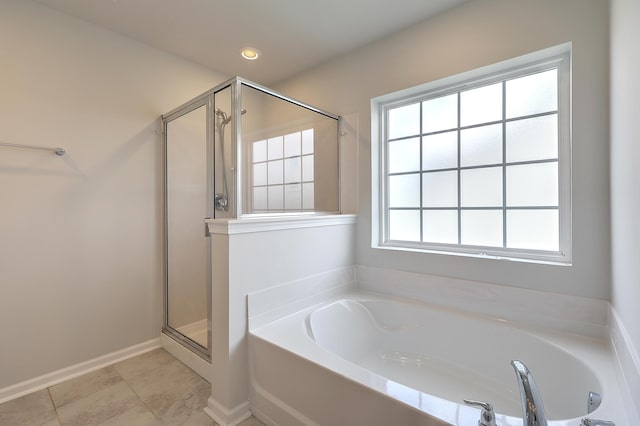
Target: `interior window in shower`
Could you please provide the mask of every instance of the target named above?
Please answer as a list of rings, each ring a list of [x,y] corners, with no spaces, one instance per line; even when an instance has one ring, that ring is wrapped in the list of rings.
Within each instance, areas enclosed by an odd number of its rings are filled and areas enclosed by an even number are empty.
[[[251,144],[252,171],[251,176],[252,202],[253,212],[260,213],[272,211],[312,211],[314,207],[314,129],[306,129],[289,134],[256,141]]]
[[[242,214],[270,214],[304,212],[334,213],[339,211],[338,122],[337,118],[257,88],[243,85],[241,95],[241,110],[246,112],[241,115],[241,150]]]

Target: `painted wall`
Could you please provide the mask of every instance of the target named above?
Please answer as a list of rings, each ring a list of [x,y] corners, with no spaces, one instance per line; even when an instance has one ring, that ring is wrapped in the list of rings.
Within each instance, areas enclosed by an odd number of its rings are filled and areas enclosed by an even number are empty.
[[[318,218],[308,218],[312,225],[295,228],[279,229],[275,224],[296,225],[299,221],[306,222],[304,217],[288,222],[259,220],[214,221],[210,222],[213,273],[212,280],[212,357],[213,361],[212,392],[208,405],[210,415],[220,424],[232,424],[248,411],[249,383],[247,344],[247,294],[298,280],[314,281],[314,276],[350,267],[355,263],[355,217],[340,217],[322,216]],[[322,286],[317,285],[310,290],[308,295],[318,292]]]
[[[224,76],[53,11],[32,1],[2,0],[0,24],[0,142],[65,147],[68,153],[61,158],[49,152],[0,148],[0,357],[0,388],[158,337],[161,324],[161,145],[159,116],[224,80]]]
[[[357,264],[396,269],[602,299],[610,298],[610,258],[608,130],[608,2],[600,0],[545,0],[533,2],[516,2],[508,0],[473,0],[422,23],[275,86],[281,92],[334,112],[357,117],[359,124],[358,155],[360,204],[358,225]],[[487,65],[566,42],[573,42],[573,239],[574,261],[571,267],[556,266],[375,249],[371,249],[370,98]]]
[[[640,171],[638,167],[640,160],[640,121],[638,120],[640,92],[640,82],[636,73],[640,66],[640,54],[637,43],[640,38],[640,3],[635,0],[611,0],[611,202],[612,236],[612,306],[627,334],[628,364],[629,369],[635,367],[635,374],[627,377],[629,386],[636,404],[636,409],[640,417],[640,308],[640,217],[640,193],[638,187],[640,180]],[[624,364],[625,354],[618,353]]]

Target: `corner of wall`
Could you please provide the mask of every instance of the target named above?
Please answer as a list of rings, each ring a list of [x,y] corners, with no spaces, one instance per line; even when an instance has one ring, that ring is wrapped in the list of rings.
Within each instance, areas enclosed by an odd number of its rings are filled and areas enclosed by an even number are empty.
[[[627,415],[629,419],[629,424],[640,424],[640,358],[636,349],[633,345],[632,341],[614,307],[611,305],[610,339],[613,350],[615,354],[616,368],[624,401],[624,406],[627,407]]]

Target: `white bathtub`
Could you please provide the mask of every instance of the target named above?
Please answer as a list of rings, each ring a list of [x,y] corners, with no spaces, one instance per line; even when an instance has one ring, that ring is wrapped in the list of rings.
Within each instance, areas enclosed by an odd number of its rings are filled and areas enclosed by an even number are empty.
[[[522,426],[522,412],[516,379],[510,360],[519,359],[529,367],[538,385],[550,425],[578,426],[582,417],[616,421],[617,426],[627,426],[613,366],[612,355],[606,342],[577,336],[547,333],[520,328],[503,321],[430,307],[419,303],[391,300],[365,293],[353,292],[250,329],[251,409],[258,417],[269,424],[374,425],[476,425],[481,411],[461,404],[463,399],[481,400],[493,404],[499,426]],[[603,396],[602,406],[587,416],[587,399],[589,392],[597,392]]]

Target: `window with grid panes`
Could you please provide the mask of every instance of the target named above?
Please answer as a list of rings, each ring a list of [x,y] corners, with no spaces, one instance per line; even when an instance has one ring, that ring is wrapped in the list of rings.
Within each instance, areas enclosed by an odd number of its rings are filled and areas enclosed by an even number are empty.
[[[300,131],[252,142],[252,169],[251,173],[252,205],[252,211],[256,213],[304,211],[314,210],[314,129],[308,129]]]
[[[380,245],[503,257],[569,262],[570,235],[567,229],[570,220],[569,97],[568,54],[515,66],[506,62],[507,71],[482,75],[445,87],[435,87],[408,98],[383,100],[378,106],[381,135],[380,173],[382,177]]]

